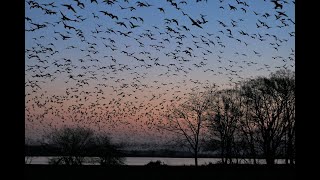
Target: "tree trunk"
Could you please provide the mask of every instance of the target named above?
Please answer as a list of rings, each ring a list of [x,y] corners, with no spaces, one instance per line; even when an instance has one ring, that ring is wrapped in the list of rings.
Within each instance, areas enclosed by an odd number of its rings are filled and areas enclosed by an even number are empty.
[[[274,165],[275,163],[275,158],[274,154],[270,148],[268,148],[265,154],[266,161],[267,165]]]
[[[267,157],[266,160],[267,165],[274,165],[275,163],[275,159],[274,158],[270,156],[271,157]]]
[[[255,149],[254,140],[251,134],[250,135],[250,143],[249,141],[250,145],[249,144],[250,147],[251,155],[253,159],[253,163],[256,165],[257,164],[256,157],[256,153]]]
[[[267,166],[268,165],[274,165],[275,161],[274,154],[272,151],[271,145],[271,141],[269,140],[265,140],[264,145],[264,154]]]
[[[257,164],[256,155],[254,147],[251,147],[251,155],[253,159],[253,163],[256,165]]]
[[[197,168],[198,164],[198,153],[196,149],[195,154],[195,158],[194,156],[195,160],[195,165]]]
[[[220,149],[221,153],[221,156],[220,154],[221,158],[222,164],[225,164],[225,156],[224,149],[225,151],[224,145],[222,139],[221,141],[221,151]]]
[[[291,135],[289,135],[288,146],[288,159],[290,159],[290,163],[291,165],[294,164],[293,160],[294,160],[293,145],[293,139]]]

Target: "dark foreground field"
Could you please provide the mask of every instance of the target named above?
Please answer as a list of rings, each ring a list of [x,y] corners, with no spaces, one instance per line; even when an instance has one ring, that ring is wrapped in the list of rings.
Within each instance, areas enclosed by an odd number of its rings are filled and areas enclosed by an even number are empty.
[[[56,180],[65,179],[118,179],[146,179],[150,180],[183,179],[181,180],[190,179],[211,179],[215,180],[222,179],[232,179],[239,180],[243,179],[248,180],[273,180],[296,179],[296,175],[295,168],[282,165],[277,165],[276,167],[256,166],[249,165],[225,166],[218,165],[203,167],[173,166],[156,167],[136,166],[107,167],[93,166],[80,166],[76,167],[43,165],[25,165],[24,175],[26,179],[52,179]]]

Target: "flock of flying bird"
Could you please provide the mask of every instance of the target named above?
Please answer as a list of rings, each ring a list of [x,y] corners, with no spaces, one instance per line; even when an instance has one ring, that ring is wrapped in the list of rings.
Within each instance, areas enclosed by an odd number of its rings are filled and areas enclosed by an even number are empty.
[[[294,20],[286,13],[285,8],[294,8],[295,1],[284,0],[259,0],[268,7],[273,6],[265,11],[256,11],[252,7],[256,1],[242,0],[219,0],[219,13],[236,14],[231,19],[216,19],[205,14],[190,10],[191,6],[203,6],[210,2],[203,0],[164,0],[160,3],[155,1],[119,0],[76,0],[64,2],[56,1],[45,3],[40,1],[26,0],[26,38],[30,39],[26,44],[25,55],[26,63],[25,67],[26,111],[25,125],[27,134],[38,137],[52,128],[58,128],[62,125],[79,124],[94,128],[98,131],[105,131],[122,140],[139,141],[149,139],[163,140],[168,134],[154,130],[158,123],[162,121],[162,114],[169,108],[173,107],[186,100],[190,91],[196,91],[216,83],[217,88],[234,85],[245,79],[248,69],[269,73],[279,69],[294,69],[294,47],[288,43],[294,39]],[[264,53],[264,46],[272,49],[271,60],[278,63],[270,63],[260,60],[269,55]],[[249,14],[255,17],[254,28],[246,29]],[[283,46],[291,48],[286,57],[279,53]],[[226,78],[225,85],[217,83],[213,80]],[[153,15],[148,12],[153,12],[158,18],[150,21]],[[283,35],[279,36],[275,32],[281,31]],[[201,74],[202,79],[197,78],[197,74]],[[240,48],[233,49],[235,45]]]

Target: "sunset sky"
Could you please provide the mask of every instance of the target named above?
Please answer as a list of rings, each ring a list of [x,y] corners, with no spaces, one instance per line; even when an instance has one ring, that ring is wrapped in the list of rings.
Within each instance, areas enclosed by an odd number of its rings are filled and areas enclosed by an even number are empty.
[[[25,106],[25,128],[27,137],[40,138],[43,133],[65,125],[80,125],[90,127],[100,132],[107,132],[120,141],[158,141],[165,140],[171,135],[159,133],[153,126],[162,118],[158,116],[168,108],[183,102],[193,88],[201,88],[215,84],[221,89],[229,87],[242,80],[262,75],[266,76],[278,69],[295,69],[295,26],[294,1],[278,1],[283,7],[275,9],[275,3],[262,0],[248,0],[244,1],[230,0],[192,0],[188,1],[176,0],[141,1],[133,0],[99,0],[95,1],[81,0],[77,1],[26,1],[25,6]],[[202,28],[191,24],[194,19]],[[75,11],[68,9],[69,4]]]

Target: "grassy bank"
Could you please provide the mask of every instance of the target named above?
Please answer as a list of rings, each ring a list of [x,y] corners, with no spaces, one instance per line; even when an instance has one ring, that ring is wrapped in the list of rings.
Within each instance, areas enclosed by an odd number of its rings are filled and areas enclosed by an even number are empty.
[[[25,171],[24,173],[25,179],[56,179],[54,180],[63,179],[129,179],[127,180],[136,179],[153,179],[157,180],[176,179],[198,179],[233,179],[237,180],[244,179],[249,180],[253,179],[262,180],[275,180],[296,179],[296,168],[284,165],[277,165],[273,167],[268,167],[264,165],[229,165],[227,166],[219,165],[195,167],[191,166],[164,166],[158,167],[136,166],[105,167],[97,166],[64,166],[42,165],[25,165]]]

